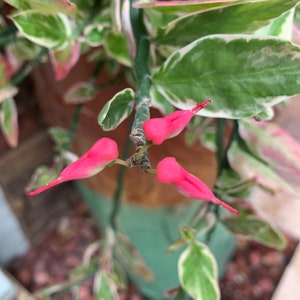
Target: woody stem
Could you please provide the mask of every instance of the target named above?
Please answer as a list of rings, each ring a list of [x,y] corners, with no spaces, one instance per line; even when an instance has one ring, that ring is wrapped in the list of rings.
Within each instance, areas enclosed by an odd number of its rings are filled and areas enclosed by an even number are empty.
[[[142,126],[145,121],[150,118],[149,106],[150,96],[150,71],[148,63],[149,63],[149,41],[147,37],[147,32],[143,20],[143,10],[132,7],[132,5],[135,0],[131,0],[131,4],[130,15],[133,32],[135,41],[136,51],[133,61],[133,66],[137,82],[136,95],[136,111],[133,124],[131,129],[130,138],[136,146],[137,152],[146,142]],[[145,151],[142,157],[142,168],[149,168],[150,164]]]

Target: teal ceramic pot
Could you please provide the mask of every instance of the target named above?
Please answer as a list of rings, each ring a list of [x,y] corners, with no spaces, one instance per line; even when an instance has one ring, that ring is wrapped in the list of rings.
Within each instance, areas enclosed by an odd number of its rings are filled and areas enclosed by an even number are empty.
[[[126,270],[129,277],[141,293],[152,300],[159,300],[170,299],[163,296],[165,291],[178,285],[179,283],[177,273],[177,262],[181,252],[179,250],[170,255],[166,254],[166,249],[179,237],[178,226],[188,224],[191,219],[201,204],[198,200],[194,202],[157,208],[144,208],[140,206],[131,204],[122,204],[119,217],[122,228],[132,243],[139,251],[144,260],[153,273],[154,279],[150,281],[145,280],[130,270]],[[210,248],[216,257],[219,269],[219,276],[221,277],[225,269],[225,265],[235,251],[236,243],[234,236],[219,223],[210,238]],[[86,202],[102,230],[109,224],[109,219],[112,208],[112,201],[109,200],[94,192],[81,183],[77,183],[80,190],[83,195]]]

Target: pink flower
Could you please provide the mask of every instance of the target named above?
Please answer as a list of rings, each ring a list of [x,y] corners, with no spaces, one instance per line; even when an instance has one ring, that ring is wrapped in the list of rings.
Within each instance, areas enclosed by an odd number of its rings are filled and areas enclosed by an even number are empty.
[[[174,157],[166,157],[158,163],[157,168],[157,179],[159,182],[171,184],[172,185],[185,195],[189,197],[212,202],[221,206],[227,209],[236,214],[240,214],[237,210],[225,203],[216,197],[205,183],[188,172],[182,167],[179,165]]]
[[[165,140],[176,136],[181,133],[195,114],[204,107],[212,101],[208,99],[203,102],[198,104],[192,109],[190,110],[176,111],[164,117],[158,118],[153,118],[148,120],[144,122],[143,127],[144,133],[147,140],[152,142],[153,144],[158,145],[165,141]]]
[[[61,172],[57,179],[42,187],[34,191],[27,193],[28,196],[32,196],[40,193],[46,190],[63,182],[78,179],[86,178],[94,175],[98,173],[103,170],[106,166],[118,158],[118,154],[119,156],[117,145],[115,141],[111,139],[107,138],[101,138],[83,155],[80,158],[69,165]]]

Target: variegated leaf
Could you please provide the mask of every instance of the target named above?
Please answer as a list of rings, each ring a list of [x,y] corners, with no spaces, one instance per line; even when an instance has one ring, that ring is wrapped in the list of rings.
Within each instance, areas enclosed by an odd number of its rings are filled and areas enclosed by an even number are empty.
[[[107,33],[105,38],[104,41],[104,47],[108,55],[119,62],[120,63],[126,66],[131,66],[131,59],[125,36],[122,35],[114,32],[111,32]]]
[[[23,11],[12,16],[12,20],[21,33],[28,39],[33,42],[41,46],[54,50],[58,50],[62,49],[67,46],[71,35],[71,25],[69,19],[65,15],[60,13],[55,15],[48,14],[43,14],[33,10]]]
[[[300,176],[300,143],[295,139],[286,131],[278,125],[272,122],[268,122],[251,120],[244,120],[239,122],[239,133],[253,153],[260,157],[276,170],[294,174],[294,176]]]
[[[228,156],[229,162],[233,170],[234,170],[245,180],[255,180],[259,185],[273,193],[285,193],[289,195],[294,195],[299,194],[296,190],[281,177],[274,172],[271,168],[250,154],[244,151],[240,148],[236,142],[233,142],[228,152]]]
[[[94,85],[89,82],[78,82],[69,88],[64,96],[64,102],[68,104],[77,104],[84,103],[90,101],[95,97],[96,93],[96,89]]]
[[[12,147],[16,147],[18,143],[18,131],[19,133],[18,127],[17,112],[17,108],[15,102],[13,98],[9,98],[5,100],[4,100],[1,105],[0,116],[0,123],[1,129],[8,144]]]
[[[254,216],[248,215],[249,216],[244,216],[226,219],[221,222],[229,229],[229,230],[235,234],[241,235],[250,238],[254,239],[264,245],[277,249],[283,249],[286,245],[286,241],[284,237],[280,231],[276,228],[272,226],[265,221],[258,218]]]
[[[54,0],[50,1],[40,0],[4,0],[12,6],[18,9],[23,10],[27,10],[31,9],[43,11],[41,12],[46,13],[52,13],[54,14],[60,12],[65,14],[74,15],[76,12],[76,5],[70,1],[68,0]]]
[[[10,98],[14,97],[18,92],[18,88],[14,86],[8,85],[7,86],[1,87],[0,90],[0,103],[1,103],[7,99]]]
[[[79,60],[80,54],[80,44],[76,42],[74,43],[69,43],[67,46],[60,50],[54,51],[50,51],[50,58],[54,72],[56,80],[61,80],[65,78],[69,73],[72,68],[77,62]]]
[[[140,1],[136,2],[133,6],[137,8],[152,8],[165,13],[186,13],[201,12],[218,8],[223,8],[227,6],[235,5],[240,4],[246,4],[252,2],[260,2],[266,0],[202,0],[186,0],[184,1],[154,1],[148,2]]]
[[[154,41],[160,44],[178,46],[183,46],[201,37],[214,34],[228,34],[253,33],[260,28],[268,24],[297,5],[300,0],[291,0],[287,1],[277,0],[268,0],[266,1],[247,1],[246,4],[241,4],[194,14],[185,16],[177,19],[170,23],[165,27],[159,29]]]
[[[110,100],[105,104],[98,116],[98,122],[102,129],[106,131],[113,130],[128,117],[131,113],[133,109],[134,105],[134,100],[135,94],[133,90],[129,88],[127,88],[117,93],[117,94]]]
[[[183,251],[179,259],[178,264],[178,270],[179,280],[182,287],[194,300],[216,300],[220,299],[220,293],[218,285],[218,279],[217,264],[215,258],[206,245],[196,241],[194,241]]]
[[[278,38],[264,37],[257,37],[249,35],[213,35],[195,41],[180,50],[174,52],[160,68],[154,72],[152,79],[152,97],[159,102],[161,97],[181,109],[189,109],[194,106],[196,102],[200,102],[209,97],[213,103],[200,111],[199,115],[210,117],[231,118],[236,119],[254,116],[265,111],[274,105],[300,92],[300,48],[289,42]]]

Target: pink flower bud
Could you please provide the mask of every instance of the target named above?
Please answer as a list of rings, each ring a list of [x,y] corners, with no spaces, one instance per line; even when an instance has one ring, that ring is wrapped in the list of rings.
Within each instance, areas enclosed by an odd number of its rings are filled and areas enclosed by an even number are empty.
[[[98,173],[104,169],[108,164],[117,159],[119,154],[116,142],[114,140],[107,138],[101,138],[83,155],[80,158],[69,165],[61,172],[57,179],[42,187],[34,191],[27,193],[28,196],[32,196],[40,193],[46,190],[63,182],[78,179],[86,178],[94,175]]]
[[[165,141],[165,140],[176,136],[181,133],[195,114],[204,107],[212,101],[208,99],[203,102],[196,105],[193,109],[189,110],[176,111],[164,117],[160,118],[153,118],[148,120],[144,122],[143,127],[144,133],[147,140],[152,142],[153,144],[158,145]]]
[[[166,157],[158,163],[157,168],[157,179],[159,182],[166,183],[170,184],[177,188],[180,192],[189,197],[201,200],[209,201],[219,205],[227,209],[236,214],[240,214],[237,210],[215,197],[215,196],[206,184],[196,177],[188,172],[182,167],[179,165],[174,157]]]

